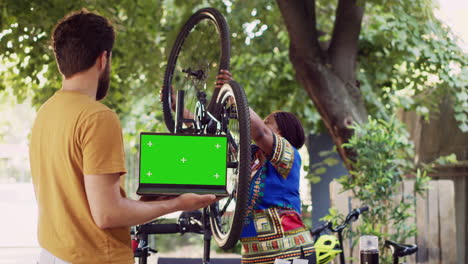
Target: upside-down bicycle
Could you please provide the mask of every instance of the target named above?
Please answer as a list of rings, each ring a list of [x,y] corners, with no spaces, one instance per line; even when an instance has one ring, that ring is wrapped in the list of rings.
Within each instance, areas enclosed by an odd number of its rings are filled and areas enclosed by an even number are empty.
[[[216,9],[206,8],[198,11],[190,17],[181,29],[172,48],[164,76],[164,84],[161,92],[164,120],[169,131],[174,133],[226,135],[228,140],[227,181],[227,188],[229,196],[208,207],[203,209],[203,214],[199,216],[183,214],[178,224],[164,226],[160,224],[150,223],[136,227],[135,235],[138,240],[138,245],[135,250],[135,256],[139,258],[140,263],[147,263],[147,257],[152,250],[148,246],[147,240],[149,234],[194,232],[204,234],[204,263],[209,263],[209,252],[211,236],[213,236],[218,246],[224,249],[232,248],[237,242],[241,233],[248,195],[250,176],[250,120],[248,104],[244,90],[236,81],[230,81],[219,88],[214,87],[216,78],[221,69],[229,70],[230,48],[229,30],[225,19]],[[194,114],[184,116],[185,108]],[[177,90],[177,96],[173,95],[173,87]],[[177,102],[172,102],[175,97]]]

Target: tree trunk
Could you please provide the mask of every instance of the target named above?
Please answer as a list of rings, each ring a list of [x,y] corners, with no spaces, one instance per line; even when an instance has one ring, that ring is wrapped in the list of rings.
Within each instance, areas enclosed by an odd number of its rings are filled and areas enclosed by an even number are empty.
[[[315,18],[315,2],[304,0],[277,0],[280,9],[290,37],[290,59],[295,69],[297,79],[303,86],[314,103],[326,127],[333,139],[339,153],[345,163],[347,168],[351,168],[349,161],[354,159],[353,153],[341,147],[352,135],[352,130],[348,127],[355,122],[361,123],[367,121],[367,113],[356,79],[356,61],[358,45],[358,41],[363,13],[363,8],[357,5],[355,0],[339,0],[332,38],[328,49],[324,50],[318,42]]]

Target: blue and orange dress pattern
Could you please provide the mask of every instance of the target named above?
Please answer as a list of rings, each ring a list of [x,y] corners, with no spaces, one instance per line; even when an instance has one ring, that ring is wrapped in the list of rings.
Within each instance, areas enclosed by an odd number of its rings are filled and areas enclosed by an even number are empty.
[[[315,253],[312,238],[309,231],[304,225],[301,218],[299,186],[301,158],[297,150],[284,138],[274,133],[274,152],[262,165],[259,161],[260,150],[257,146],[252,147],[254,157],[252,167],[253,176],[251,181],[247,214],[241,235],[242,253],[242,263],[269,264],[274,262],[276,258],[289,260],[298,258],[302,256],[308,256]]]

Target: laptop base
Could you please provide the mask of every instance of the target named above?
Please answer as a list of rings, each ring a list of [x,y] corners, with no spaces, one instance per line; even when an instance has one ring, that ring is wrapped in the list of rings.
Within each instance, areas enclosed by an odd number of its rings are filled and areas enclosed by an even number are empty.
[[[229,194],[226,190],[206,189],[178,188],[179,189],[165,188],[138,188],[136,193],[141,196],[178,196],[185,193],[192,193],[201,195],[204,194],[213,194],[217,197],[227,197],[230,195]]]

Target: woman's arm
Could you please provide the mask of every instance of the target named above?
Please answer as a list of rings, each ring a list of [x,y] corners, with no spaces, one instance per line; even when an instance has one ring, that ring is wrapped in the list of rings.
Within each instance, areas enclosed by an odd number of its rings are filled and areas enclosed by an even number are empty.
[[[273,153],[273,149],[274,139],[273,133],[271,130],[258,115],[253,109],[249,108],[250,115],[251,129],[251,134],[252,138],[262,151],[269,156]],[[219,88],[227,82],[232,80],[232,74],[227,70],[221,70],[219,75],[217,76],[216,87]]]
[[[253,109],[249,108],[250,113],[251,133],[252,138],[259,147],[267,156],[271,156],[273,152],[273,148],[274,140],[273,132],[264,122]]]

